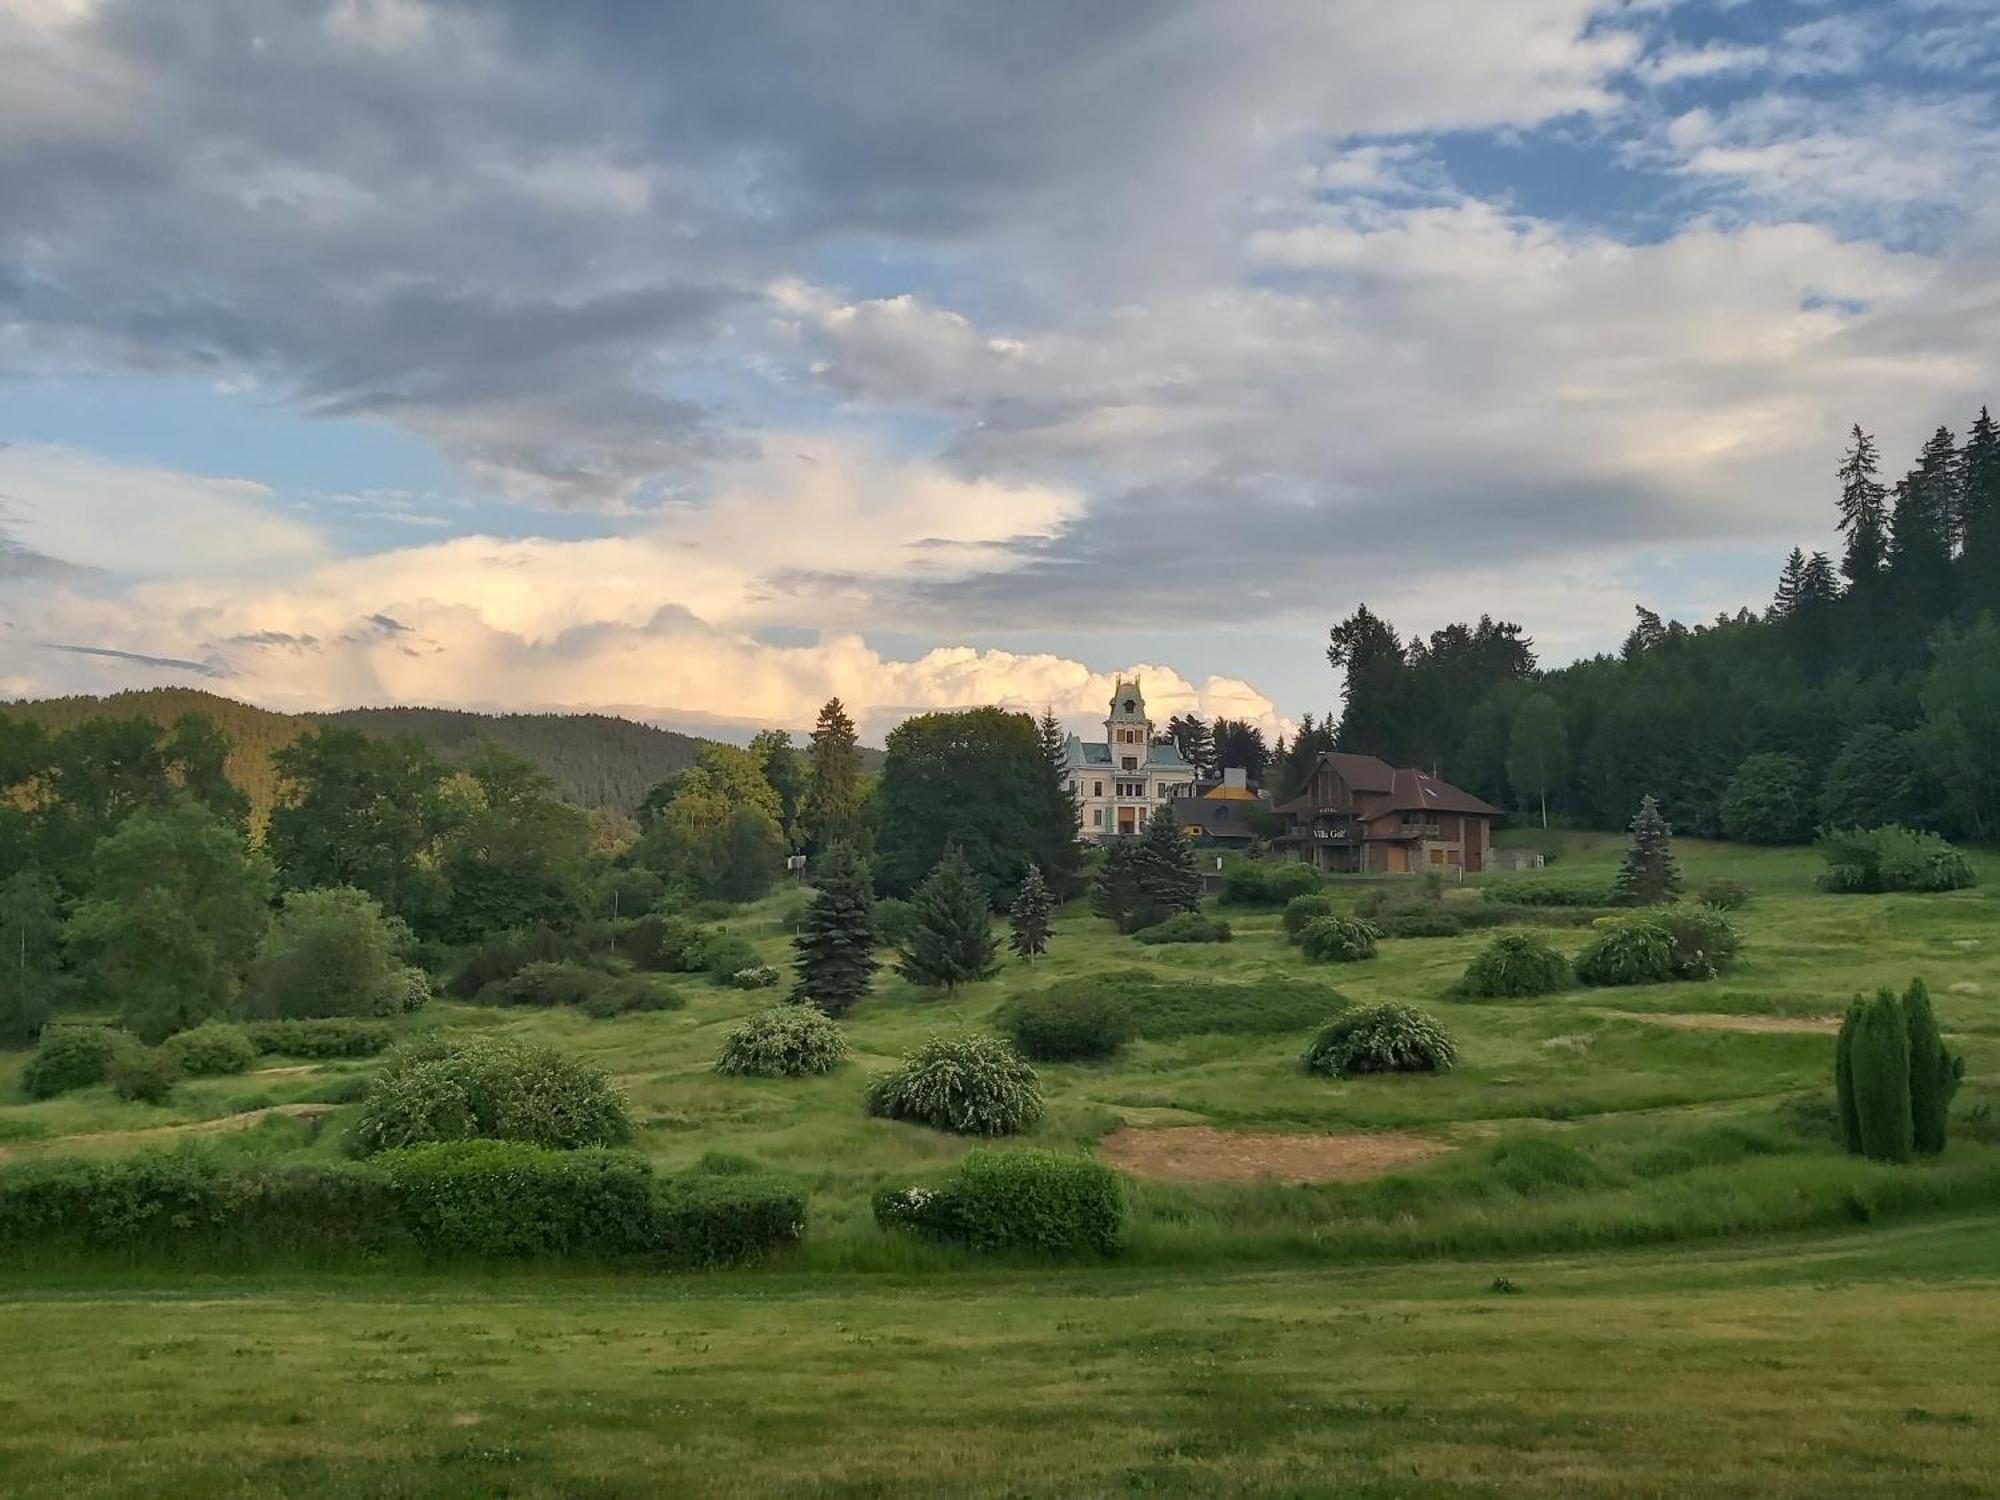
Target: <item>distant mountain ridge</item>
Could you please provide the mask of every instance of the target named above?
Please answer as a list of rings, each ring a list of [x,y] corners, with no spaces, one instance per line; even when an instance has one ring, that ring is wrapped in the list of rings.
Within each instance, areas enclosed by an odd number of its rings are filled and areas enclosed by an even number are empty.
[[[304,732],[323,724],[344,726],[378,738],[415,737],[449,763],[461,763],[486,744],[529,761],[550,777],[562,799],[580,807],[631,813],[654,783],[693,764],[702,747],[712,741],[605,714],[513,713],[495,714],[427,707],[360,708],[321,713],[283,714],[195,688],[168,687],[97,696],[87,695],[0,703],[0,715],[35,719],[57,731],[95,717],[138,717],[168,724],[188,714],[205,714],[232,742],[227,774],[249,796],[259,820],[275,799],[278,781],[270,757]]]

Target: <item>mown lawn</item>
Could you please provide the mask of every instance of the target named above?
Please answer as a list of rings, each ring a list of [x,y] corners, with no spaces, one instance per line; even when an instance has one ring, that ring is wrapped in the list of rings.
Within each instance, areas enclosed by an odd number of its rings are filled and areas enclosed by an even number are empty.
[[[2000,1223],[1978,1217],[1703,1251],[1251,1271],[972,1273],[947,1279],[748,1272],[691,1280],[551,1278],[0,1282],[0,1491],[14,1496],[643,1496],[1604,1495],[1949,1496],[1993,1493],[2000,1427]]]

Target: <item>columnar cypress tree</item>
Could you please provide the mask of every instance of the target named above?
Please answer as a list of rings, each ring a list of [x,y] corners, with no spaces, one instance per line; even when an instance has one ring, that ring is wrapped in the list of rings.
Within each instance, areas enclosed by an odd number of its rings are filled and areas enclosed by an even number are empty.
[[[1052,921],[1055,903],[1038,867],[1030,865],[1010,913],[1010,946],[1015,953],[1028,962],[1045,953],[1053,930]]]
[[[1148,926],[1178,912],[1198,910],[1201,897],[1201,879],[1192,848],[1169,809],[1156,809],[1133,847],[1133,876],[1136,898],[1131,917],[1134,926]]]
[[[877,966],[871,884],[867,869],[847,843],[836,843],[820,858],[816,888],[794,941],[798,978],[790,997],[793,1002],[814,1004],[833,1017],[843,1014],[868,991]]]
[[[1867,1002],[1858,995],[1845,1012],[1836,1043],[1835,1072],[1836,1097],[1840,1136],[1843,1147],[1849,1154],[1859,1154],[1862,1148],[1853,1063],[1853,1053]]]
[[[1902,1007],[1893,992],[1885,988],[1863,1006],[1851,1048],[1853,1092],[1862,1155],[1886,1162],[1907,1162],[1914,1152],[1914,1132],[1912,1114],[1909,1030]]]
[[[1951,1055],[1945,1047],[1925,983],[1920,979],[1912,981],[1902,1000],[1909,1050],[1909,1081],[1914,1148],[1920,1154],[1935,1155],[1943,1151],[1946,1141],[1948,1109],[1962,1072],[1963,1058]]]
[[[989,905],[979,882],[957,845],[947,845],[942,858],[913,894],[914,928],[909,944],[901,951],[900,972],[912,984],[955,991],[960,984],[989,977],[998,969]]]
[[[1671,829],[1661,814],[1656,799],[1647,793],[1630,825],[1632,841],[1615,882],[1615,898],[1618,904],[1632,906],[1658,904],[1677,894],[1682,889],[1682,879],[1671,850]]]

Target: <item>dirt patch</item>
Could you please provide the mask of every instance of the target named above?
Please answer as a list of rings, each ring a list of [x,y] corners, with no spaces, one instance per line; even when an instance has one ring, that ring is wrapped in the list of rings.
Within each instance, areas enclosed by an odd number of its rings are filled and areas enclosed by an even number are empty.
[[[1712,1013],[1659,1013],[1604,1011],[1611,1017],[1686,1029],[1702,1029],[1752,1033],[1837,1034],[1841,1024],[1840,1016],[1802,1017],[1785,1017]]]
[[[1099,1142],[1099,1153],[1111,1164],[1136,1175],[1160,1179],[1215,1181],[1243,1181],[1270,1178],[1293,1183],[1358,1180],[1379,1176],[1441,1155],[1454,1148],[1435,1140],[1393,1131],[1324,1135],[1226,1131],[1203,1125],[1159,1128],[1121,1128]]]
[[[284,1076],[292,1076],[320,1071],[320,1064],[303,1064],[263,1068],[255,1070],[244,1076],[258,1078],[268,1078]]]
[[[337,1106],[324,1103],[295,1103],[268,1107],[207,1120],[159,1126],[144,1129],[46,1137],[0,1146],[0,1160],[38,1148],[56,1148],[63,1151],[82,1150],[96,1151],[138,1147],[183,1136],[221,1133],[250,1128],[268,1117],[311,1119],[331,1113]]]

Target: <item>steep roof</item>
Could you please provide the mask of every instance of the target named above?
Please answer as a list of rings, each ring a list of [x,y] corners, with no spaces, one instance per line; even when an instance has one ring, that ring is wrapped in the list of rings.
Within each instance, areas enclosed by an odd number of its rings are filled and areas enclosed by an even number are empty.
[[[1386,795],[1386,800],[1367,811],[1371,814],[1394,811],[1422,811],[1499,816],[1502,810],[1466,791],[1413,768],[1394,768],[1375,756],[1330,752],[1322,754],[1316,765],[1333,769],[1354,792],[1371,796]],[[1309,790],[1275,808],[1285,813],[1308,813],[1316,809]]]
[[[1117,761],[1108,742],[1085,741],[1072,733],[1065,745],[1065,769],[1115,768]],[[1193,769],[1172,741],[1151,743],[1146,746],[1146,757],[1138,771],[1193,774]]]

